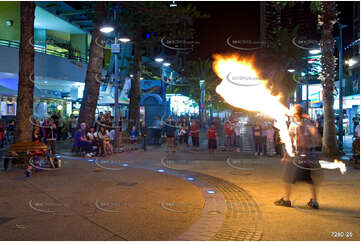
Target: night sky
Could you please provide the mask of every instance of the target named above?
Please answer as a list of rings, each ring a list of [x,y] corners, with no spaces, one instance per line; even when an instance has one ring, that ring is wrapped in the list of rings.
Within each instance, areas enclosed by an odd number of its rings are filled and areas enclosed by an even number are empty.
[[[195,48],[191,54],[192,58],[211,58],[213,53],[225,53],[234,52],[236,50],[227,45],[226,40],[230,35],[232,40],[250,40],[259,41],[260,9],[259,11],[260,1],[174,1],[179,5],[186,5],[190,3],[196,6],[199,11],[211,14],[210,18],[203,20],[197,20],[195,23],[195,27],[197,32],[194,40],[200,43]],[[352,34],[353,29],[352,28],[352,8],[353,2],[349,1],[338,1],[338,11],[341,11],[340,19],[343,24],[348,24],[349,26],[344,31],[344,46],[354,41]],[[81,9],[83,4],[80,2],[68,2],[68,4],[78,9]],[[338,35],[338,27],[335,26],[334,36]],[[249,52],[245,52],[241,54],[249,54]],[[253,47],[257,46],[249,46]]]
[[[237,2],[221,1],[223,2],[216,1],[218,2],[193,2],[201,12],[208,13],[212,16],[211,17],[203,20],[197,20],[195,27],[197,30],[196,40],[200,42],[200,45],[194,51],[194,56],[199,56],[202,58],[211,58],[212,54],[217,53],[234,52],[234,49],[227,45],[226,40],[228,37],[232,36],[231,40],[250,40],[259,41],[259,25],[260,21],[259,2],[249,2],[243,1]]]
[[[193,53],[193,57],[211,58],[213,53],[224,53],[235,52],[235,50],[227,45],[226,40],[232,34],[232,40],[259,40],[260,8],[259,10],[260,2],[253,1],[215,1],[211,2],[205,1],[200,1],[198,2],[192,2],[201,12],[208,13],[212,16],[204,20],[197,20],[195,27],[196,27],[197,33],[195,40],[200,43]],[[338,6],[338,11],[341,11],[340,19],[343,24],[348,24],[349,26],[343,31],[344,39],[344,46],[350,43],[354,40],[352,36],[352,21],[353,17],[352,12],[352,6],[353,2],[349,1],[337,2]],[[335,35],[338,34],[338,27],[335,25]]]

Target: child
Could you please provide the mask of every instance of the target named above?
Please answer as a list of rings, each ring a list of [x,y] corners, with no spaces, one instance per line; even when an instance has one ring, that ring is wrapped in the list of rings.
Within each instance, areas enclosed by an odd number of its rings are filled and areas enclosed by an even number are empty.
[[[217,131],[214,123],[211,123],[211,125],[209,129],[208,130],[208,145],[209,153],[214,153],[217,148]]]
[[[135,145],[136,147],[138,133],[136,129],[136,126],[132,126],[132,130],[130,132],[130,136],[131,150],[135,150],[136,149]]]

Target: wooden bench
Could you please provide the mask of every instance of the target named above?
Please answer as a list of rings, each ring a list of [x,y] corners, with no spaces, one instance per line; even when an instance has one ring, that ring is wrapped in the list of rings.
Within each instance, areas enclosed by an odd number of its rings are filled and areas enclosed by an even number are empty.
[[[29,164],[29,160],[31,157],[31,152],[39,151],[43,151],[44,155],[48,156],[47,155],[48,148],[44,143],[38,142],[17,142],[19,143],[12,144],[9,149],[7,153],[3,156],[5,170],[9,161],[11,161],[13,166],[16,167],[27,167]]]

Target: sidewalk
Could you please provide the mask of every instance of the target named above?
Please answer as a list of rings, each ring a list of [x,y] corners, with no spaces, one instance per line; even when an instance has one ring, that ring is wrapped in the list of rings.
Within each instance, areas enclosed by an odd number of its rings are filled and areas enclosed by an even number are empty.
[[[141,150],[116,154],[112,156],[95,158],[84,158],[62,155],[63,168],[56,171],[42,171],[25,180],[23,170],[16,169],[0,173],[0,189],[6,196],[0,196],[0,226],[3,240],[245,240],[360,240],[360,171],[350,168],[345,175],[341,175],[338,170],[323,170],[322,182],[319,187],[320,210],[309,210],[304,207],[310,197],[308,186],[301,184],[296,185],[291,197],[293,208],[276,207],[272,203],[283,195],[282,166],[278,158],[256,157],[244,153],[220,152],[211,155],[207,152],[206,143],[202,142],[201,150],[171,153],[164,152],[164,146],[160,147],[155,146],[145,152]],[[337,237],[331,232],[344,232],[343,237]],[[66,150],[67,145],[63,144],[59,146],[59,152]],[[346,237],[346,232],[352,232],[352,237]]]

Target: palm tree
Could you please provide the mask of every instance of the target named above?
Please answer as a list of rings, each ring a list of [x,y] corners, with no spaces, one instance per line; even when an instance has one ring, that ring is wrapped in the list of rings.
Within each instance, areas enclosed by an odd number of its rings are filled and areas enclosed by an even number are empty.
[[[282,103],[288,106],[288,98],[298,84],[294,81],[290,72],[287,71],[290,69],[296,69],[302,56],[302,50],[298,48],[292,44],[292,39],[296,37],[298,29],[297,27],[290,31],[286,28],[274,28],[272,38],[269,42],[268,48],[262,50],[257,53],[257,57],[261,59],[262,67],[261,69],[262,71],[261,75],[268,80],[268,86],[274,95],[282,94]]]
[[[18,93],[17,100],[16,123],[17,121],[16,138],[16,142],[28,142],[32,140],[32,125],[29,119],[33,114],[33,107],[34,79],[35,78],[34,71],[34,48],[31,42],[34,38],[34,29],[35,7],[34,1],[20,2],[21,20],[21,36],[19,54],[19,72]]]
[[[324,123],[323,137],[323,141],[322,152],[330,156],[334,156],[338,154],[337,145],[335,124],[334,121],[335,120],[333,107],[334,101],[333,90],[334,92],[335,67],[335,63],[334,50],[335,46],[333,38],[333,26],[337,21],[336,2],[332,1],[322,1],[320,4],[320,25],[322,25],[322,35],[320,43],[322,56],[321,61],[323,69],[320,78],[322,82],[323,90]]]
[[[89,64],[88,64],[84,91],[82,104],[81,105],[78,125],[82,122],[86,123],[88,127],[92,126],[94,122],[95,114],[99,93],[100,83],[97,79],[101,76],[103,66],[104,50],[98,43],[104,43],[104,35],[100,32],[100,28],[106,15],[105,2],[96,2],[96,16],[94,25],[95,25],[90,46],[90,53]]]
[[[205,82],[205,103],[207,107],[210,103],[212,95],[212,105],[219,105],[218,102],[223,99],[215,92],[216,87],[220,81],[216,74],[213,71],[212,65],[212,61],[209,59],[202,60],[200,57],[196,60],[188,61],[187,68],[184,69],[187,71],[182,73],[182,74],[188,82],[189,86],[185,88],[184,86],[179,87],[175,87],[174,90],[176,93],[180,93],[189,97],[194,100],[201,106],[200,100],[201,98],[201,91],[199,81],[203,79]],[[203,111],[206,113],[206,110]],[[201,115],[201,113],[198,114]]]
[[[127,26],[126,28],[135,35],[134,47],[133,76],[130,93],[129,116],[130,121],[128,127],[128,128],[138,123],[139,117],[140,95],[141,97],[140,88],[141,66],[141,58],[144,53],[143,50],[146,45],[159,45],[161,38],[167,36],[174,38],[192,37],[194,34],[194,29],[190,27],[183,31],[179,31],[180,27],[178,26],[183,26],[183,20],[190,18],[194,19],[208,17],[198,12],[195,7],[189,4],[185,7],[179,6],[176,8],[169,8],[169,4],[165,2],[150,2],[118,2],[125,7],[119,17],[119,22]],[[148,33],[150,32],[158,33],[156,34],[158,35],[148,40],[143,39],[143,33]]]
[[[334,89],[335,71],[335,61],[334,50],[335,46],[332,33],[334,24],[337,23],[337,17],[336,2],[332,1],[312,1],[310,6],[313,13],[318,13],[319,23],[322,27],[322,31],[320,44],[322,57],[321,56],[322,71],[319,77],[321,79],[321,83],[323,87],[323,100],[324,118],[323,141],[322,152],[328,156],[334,156],[338,155],[336,132],[334,120],[335,120],[333,107],[334,101],[333,93]],[[287,5],[294,6],[296,2],[275,2],[275,4],[281,7],[285,7]]]

